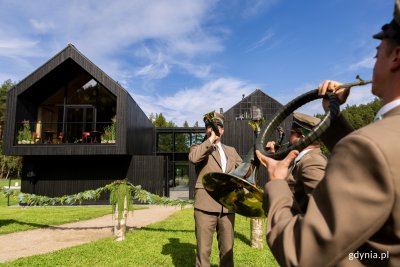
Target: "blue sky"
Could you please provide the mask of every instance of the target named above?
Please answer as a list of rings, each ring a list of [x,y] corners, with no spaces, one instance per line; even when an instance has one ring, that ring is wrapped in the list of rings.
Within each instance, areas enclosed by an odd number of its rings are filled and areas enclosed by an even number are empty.
[[[391,21],[394,1],[382,0],[305,0],[301,1],[285,0],[142,0],[81,0],[77,1],[43,0],[28,1],[22,0],[0,0],[0,82],[10,79],[15,82],[22,80],[61,50],[71,43],[95,64],[126,88],[146,114],[159,113],[181,126],[186,119],[191,126],[197,121],[202,125],[202,115],[212,110],[227,109],[258,88],[283,104],[297,96],[317,87],[320,82],[326,79],[332,79],[344,82],[352,82],[357,74],[366,79],[371,79],[376,47],[379,43],[371,37],[385,23]],[[369,86],[353,88],[348,104],[365,103],[373,99]],[[319,101],[315,101],[303,108],[303,112],[314,114],[321,111]]]

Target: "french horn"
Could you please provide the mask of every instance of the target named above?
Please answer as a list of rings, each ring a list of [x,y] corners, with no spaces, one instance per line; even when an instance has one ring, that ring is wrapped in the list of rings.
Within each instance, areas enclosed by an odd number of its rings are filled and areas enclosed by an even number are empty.
[[[247,217],[264,217],[265,213],[263,206],[263,190],[255,183],[259,167],[259,162],[255,154],[255,150],[259,150],[263,154],[267,156],[278,160],[282,159],[292,150],[296,150],[301,151],[319,138],[329,127],[339,113],[340,109],[340,104],[335,93],[331,92],[327,94],[330,104],[330,108],[325,114],[320,123],[306,136],[298,142],[287,147],[281,149],[274,153],[269,152],[266,148],[267,143],[280,124],[293,112],[300,107],[309,102],[323,97],[318,94],[318,89],[314,89],[304,94],[299,96],[281,108],[274,116],[271,121],[260,130],[254,145],[250,150],[243,161],[233,172],[229,173],[212,172],[204,175],[202,180],[204,187],[210,196],[219,203],[231,211]],[[357,75],[355,82],[340,85],[335,89],[348,88],[356,86],[362,86],[373,82],[363,80]]]

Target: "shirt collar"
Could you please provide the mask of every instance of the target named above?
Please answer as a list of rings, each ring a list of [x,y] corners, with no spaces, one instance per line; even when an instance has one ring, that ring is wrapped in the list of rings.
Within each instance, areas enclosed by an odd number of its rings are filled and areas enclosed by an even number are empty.
[[[299,163],[297,162],[300,161],[302,157],[308,153],[308,152],[312,150],[312,148],[308,148],[310,149],[305,149],[299,153],[299,154],[295,159],[295,164]]]
[[[391,110],[397,107],[398,106],[400,106],[400,99],[396,99],[388,103],[381,107],[381,108],[377,113],[374,120],[378,120],[382,118],[384,114],[385,114]]]

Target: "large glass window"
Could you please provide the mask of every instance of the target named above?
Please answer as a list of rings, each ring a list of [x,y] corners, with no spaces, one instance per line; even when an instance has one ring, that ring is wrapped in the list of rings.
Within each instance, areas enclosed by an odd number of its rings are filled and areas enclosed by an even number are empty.
[[[158,133],[157,136],[157,152],[173,152],[173,134],[171,133]]]
[[[62,142],[74,143],[81,142],[85,133],[96,132],[102,135],[108,133],[116,114],[116,96],[99,83],[90,75],[82,70],[71,79],[62,84],[58,90],[53,90],[52,94],[41,102],[38,107],[36,131],[41,134],[54,132],[54,136],[62,134]]]
[[[190,146],[190,133],[176,133],[175,136],[175,152],[189,152]]]
[[[191,144],[199,144],[203,142],[204,141],[205,133],[192,133],[192,137]]]

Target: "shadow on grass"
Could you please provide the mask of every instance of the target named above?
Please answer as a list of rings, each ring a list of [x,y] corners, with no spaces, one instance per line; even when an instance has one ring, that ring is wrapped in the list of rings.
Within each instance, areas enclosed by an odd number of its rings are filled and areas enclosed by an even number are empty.
[[[160,228],[142,227],[127,227],[127,230],[134,230],[138,229],[146,231],[163,232],[173,232],[190,233],[194,233],[194,230],[180,230],[164,228]]]
[[[236,238],[240,240],[244,243],[250,246],[251,246],[251,240],[249,238],[242,234],[237,232],[234,233],[235,240]]]
[[[12,224],[26,225],[31,226],[37,228],[42,228],[49,227],[49,225],[45,224],[28,223],[28,222],[19,221],[12,219],[8,219],[4,220],[0,220],[0,227],[5,226]]]
[[[178,267],[195,266],[196,251],[195,253],[196,246],[192,244],[188,243],[180,243],[180,239],[178,238],[169,238],[169,243],[168,243],[164,245],[161,253],[164,255],[171,255],[172,261],[174,267]]]

